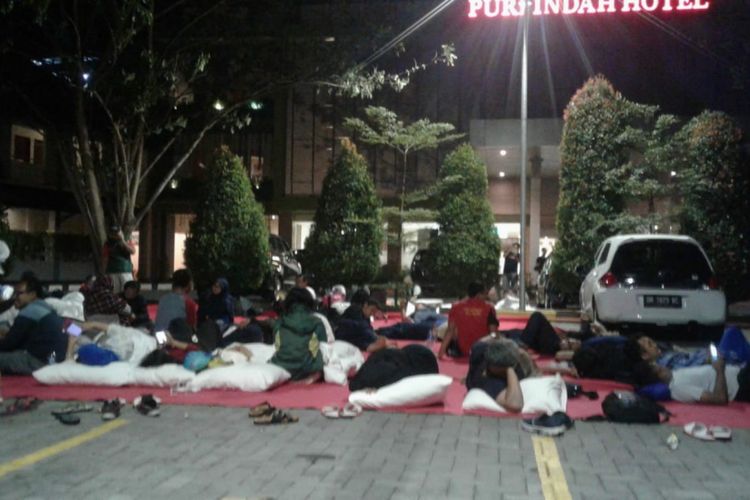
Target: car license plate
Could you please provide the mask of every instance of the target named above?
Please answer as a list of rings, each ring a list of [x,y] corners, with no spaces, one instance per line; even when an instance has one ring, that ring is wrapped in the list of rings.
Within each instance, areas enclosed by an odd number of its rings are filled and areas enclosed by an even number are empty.
[[[682,300],[680,296],[652,295],[644,295],[644,307],[659,308],[682,308]]]

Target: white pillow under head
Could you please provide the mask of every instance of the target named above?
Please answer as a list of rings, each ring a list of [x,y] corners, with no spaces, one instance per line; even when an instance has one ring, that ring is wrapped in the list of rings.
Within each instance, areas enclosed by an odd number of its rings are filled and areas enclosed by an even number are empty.
[[[276,365],[265,363],[249,363],[245,364],[218,367],[207,369],[199,373],[188,385],[188,390],[195,392],[204,389],[218,388],[223,389],[237,389],[249,392],[261,392],[266,391],[290,379],[290,373]]]
[[[567,403],[567,391],[563,379],[557,374],[556,376],[534,377],[524,379],[520,381],[520,385],[524,400],[523,413],[545,413],[549,414],[559,411],[566,411]],[[483,390],[475,388],[468,392],[461,407],[464,411],[483,410],[505,413],[507,411]]]

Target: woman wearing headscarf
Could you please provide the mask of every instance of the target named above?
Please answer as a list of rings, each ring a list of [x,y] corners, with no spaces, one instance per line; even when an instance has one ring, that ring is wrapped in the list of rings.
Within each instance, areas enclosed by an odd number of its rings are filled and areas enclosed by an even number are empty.
[[[198,312],[199,324],[207,320],[215,321],[218,325],[221,332],[233,323],[234,315],[234,300],[229,291],[229,282],[224,278],[218,278],[212,285],[208,293],[201,298]]]

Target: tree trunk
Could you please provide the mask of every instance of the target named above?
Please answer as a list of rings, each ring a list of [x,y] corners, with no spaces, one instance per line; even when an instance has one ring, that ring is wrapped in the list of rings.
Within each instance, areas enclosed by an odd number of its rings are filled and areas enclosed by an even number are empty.
[[[84,190],[82,194],[89,209],[90,216],[88,220],[91,229],[90,236],[95,265],[97,272],[103,272],[101,258],[101,249],[106,237],[106,223],[101,196],[95,171],[84,107],[83,90],[79,85],[76,89],[75,102],[75,115],[78,144],[83,177]]]

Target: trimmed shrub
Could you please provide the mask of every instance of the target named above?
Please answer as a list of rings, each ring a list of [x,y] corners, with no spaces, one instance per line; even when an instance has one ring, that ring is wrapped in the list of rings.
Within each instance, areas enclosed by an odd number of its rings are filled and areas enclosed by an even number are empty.
[[[431,246],[435,270],[440,281],[439,285],[442,291],[449,295],[462,296],[469,282],[476,281],[489,285],[496,282],[500,249],[500,241],[494,229],[494,218],[487,197],[488,189],[486,167],[469,145],[465,144],[458,147],[446,157],[440,171],[440,177],[437,190],[439,233]]]
[[[247,173],[240,160],[225,146],[221,146],[216,152],[208,171],[207,181],[201,198],[198,202],[195,219],[191,222],[190,231],[185,244],[185,262],[193,274],[197,288],[201,290],[210,286],[217,277],[226,277],[234,293],[240,293],[259,287],[269,275],[269,250],[268,235],[262,207],[254,198]]]
[[[343,141],[341,153],[336,163],[329,170],[325,178],[314,219],[314,228],[305,245],[305,257],[308,267],[305,271],[314,273],[318,284],[322,286],[330,286],[337,283],[362,285],[373,279],[379,269],[379,255],[383,234],[380,212],[380,201],[377,197],[365,160],[348,141]]]

